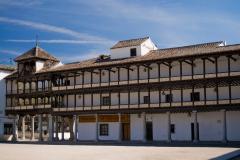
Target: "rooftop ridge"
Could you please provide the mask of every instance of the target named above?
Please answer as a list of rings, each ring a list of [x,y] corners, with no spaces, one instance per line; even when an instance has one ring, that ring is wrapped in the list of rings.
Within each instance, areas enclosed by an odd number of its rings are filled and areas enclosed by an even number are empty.
[[[142,40],[150,38],[151,37],[147,36],[145,37],[135,38],[131,39],[121,40],[118,42],[126,42],[131,41]]]
[[[210,46],[211,45],[224,43],[224,41],[215,41],[217,42],[212,42],[202,43],[190,45],[181,46],[177,47],[164,48],[160,49],[162,48],[158,49],[158,50],[162,50],[160,51],[165,50],[180,49],[187,48],[202,47],[200,46],[204,47],[202,46]]]

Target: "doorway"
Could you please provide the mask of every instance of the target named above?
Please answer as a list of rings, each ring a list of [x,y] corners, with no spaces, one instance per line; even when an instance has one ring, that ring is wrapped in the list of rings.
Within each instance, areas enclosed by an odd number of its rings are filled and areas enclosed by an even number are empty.
[[[191,123],[191,136],[192,142],[194,139],[195,132],[194,129],[194,123]],[[196,130],[197,134],[197,139],[199,139],[199,124],[197,122],[197,132]]]
[[[146,140],[148,141],[152,141],[153,139],[153,131],[152,122],[146,122]]]
[[[122,140],[125,141],[129,141],[130,139],[130,123],[122,123]]]

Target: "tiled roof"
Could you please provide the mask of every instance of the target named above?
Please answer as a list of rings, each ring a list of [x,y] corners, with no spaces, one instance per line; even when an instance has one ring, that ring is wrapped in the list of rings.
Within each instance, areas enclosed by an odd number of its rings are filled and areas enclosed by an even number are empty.
[[[163,49],[153,50],[143,56],[131,57],[123,59],[110,59],[106,61],[98,61],[96,57],[96,59],[91,59],[79,62],[72,63],[66,64],[56,67],[45,70],[44,69],[39,71],[38,73],[51,72],[59,71],[63,71],[77,69],[84,69],[96,67],[106,67],[114,65],[125,65],[136,62],[148,61],[165,60],[174,58],[189,57],[200,55],[219,54],[223,53],[224,52],[236,51],[240,51],[240,44],[223,46],[219,46],[224,43],[222,42],[214,42],[210,43],[207,43],[180,47]]]
[[[0,64],[0,70],[11,71],[13,71],[17,68],[14,66],[6,65]]]
[[[111,49],[120,48],[129,47],[133,46],[137,46],[141,44],[148,39],[150,38],[148,37],[145,37],[141,38],[127,40],[123,40],[118,42],[112,47],[111,48]]]
[[[21,55],[16,58],[15,59],[16,62],[29,59],[34,58],[42,59],[46,60],[59,61],[59,60],[51,55],[41,48],[37,46],[33,48]]]

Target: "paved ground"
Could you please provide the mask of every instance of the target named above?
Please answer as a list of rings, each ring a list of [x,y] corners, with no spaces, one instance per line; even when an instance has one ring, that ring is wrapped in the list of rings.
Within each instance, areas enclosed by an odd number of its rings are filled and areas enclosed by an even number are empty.
[[[100,145],[57,145],[35,144],[8,144],[0,143],[0,160],[57,160],[73,160],[77,159],[86,160],[176,160],[192,160],[215,159],[226,159],[226,155],[227,156],[234,154],[240,154],[240,148],[222,147],[179,147],[143,146],[122,146]]]

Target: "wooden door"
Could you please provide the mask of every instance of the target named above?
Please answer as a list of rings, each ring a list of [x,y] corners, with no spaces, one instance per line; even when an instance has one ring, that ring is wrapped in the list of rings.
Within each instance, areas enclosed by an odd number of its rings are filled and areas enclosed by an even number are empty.
[[[122,126],[122,140],[128,141],[129,139],[130,141],[130,124],[128,123],[123,123]]]

